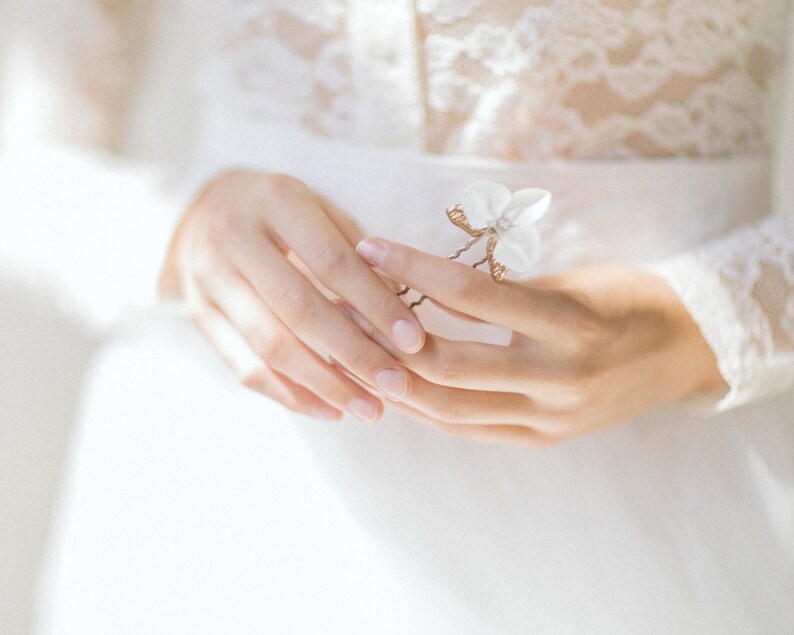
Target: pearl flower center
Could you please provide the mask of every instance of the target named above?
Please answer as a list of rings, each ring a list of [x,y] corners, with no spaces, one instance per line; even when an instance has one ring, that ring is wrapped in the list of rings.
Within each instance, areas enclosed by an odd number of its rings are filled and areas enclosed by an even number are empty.
[[[496,221],[495,225],[495,229],[503,232],[509,230],[512,226],[511,220],[503,216]]]

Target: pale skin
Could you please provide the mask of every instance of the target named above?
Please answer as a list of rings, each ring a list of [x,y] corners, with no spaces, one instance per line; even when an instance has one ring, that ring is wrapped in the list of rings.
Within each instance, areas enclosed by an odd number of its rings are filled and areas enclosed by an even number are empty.
[[[659,405],[700,392],[726,388],[714,356],[688,312],[668,285],[654,274],[624,266],[594,266],[524,283],[506,281],[496,284],[487,273],[383,239],[369,239],[357,245],[359,253],[380,273],[429,296],[435,303],[458,315],[506,327],[513,332],[509,346],[454,341],[430,334],[422,351],[412,356],[397,356],[414,373],[410,391],[397,407],[456,436],[543,447],[605,427],[623,423]],[[345,310],[372,339],[391,349],[376,328],[350,306]]]
[[[375,421],[383,412],[382,401],[329,363],[314,347],[336,359],[363,381],[394,399],[400,399],[409,389],[410,375],[393,355],[367,337],[327,296],[343,298],[387,335],[394,351],[413,353],[424,345],[425,333],[418,319],[356,253],[353,246],[364,236],[351,220],[297,179],[281,174],[266,174],[239,170],[222,173],[209,182],[184,215],[174,235],[160,279],[160,295],[184,299],[192,318],[244,384],[295,411],[328,419],[340,419],[344,410],[364,421]]]
[[[641,270],[620,266],[588,267],[529,282],[493,282],[487,273],[380,238],[365,240],[353,222],[298,181],[279,175],[234,172],[221,175],[206,188],[186,214],[170,249],[160,288],[187,301],[194,319],[245,384],[297,411],[335,419],[359,400],[371,399],[365,422],[382,415],[382,398],[417,419],[450,434],[487,441],[542,447],[627,421],[659,405],[699,392],[726,388],[713,354],[685,307],[662,279]],[[402,320],[419,329],[418,319],[393,292],[399,286],[408,285],[459,317],[489,322],[513,331],[509,346],[455,341],[421,331],[412,347],[395,335],[394,325]],[[382,370],[404,374],[386,390],[378,381]],[[327,360],[305,346],[308,340],[327,353]]]

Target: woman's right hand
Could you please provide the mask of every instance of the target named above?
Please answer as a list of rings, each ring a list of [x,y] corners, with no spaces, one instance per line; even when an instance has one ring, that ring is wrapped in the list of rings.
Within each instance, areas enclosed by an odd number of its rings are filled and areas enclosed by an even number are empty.
[[[413,354],[422,348],[426,334],[413,313],[355,252],[354,245],[363,237],[354,222],[296,179],[285,175],[238,171],[223,172],[208,183],[183,216],[171,242],[159,285],[161,294],[186,300],[191,316],[245,385],[274,399],[294,411],[337,420],[345,410],[364,421],[373,421],[382,414],[383,403],[312,349],[312,345],[326,353],[364,383],[398,400],[407,393],[410,377],[401,364],[368,337],[327,297],[336,294],[363,314],[402,351]],[[331,293],[324,294],[311,276]]]

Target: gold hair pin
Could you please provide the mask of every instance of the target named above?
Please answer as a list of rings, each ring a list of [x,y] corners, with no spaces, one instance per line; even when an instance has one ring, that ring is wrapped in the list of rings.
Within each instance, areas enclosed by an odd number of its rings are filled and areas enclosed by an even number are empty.
[[[455,260],[481,240],[487,237],[485,255],[471,265],[476,268],[487,262],[493,279],[497,283],[501,282],[509,269],[521,272],[527,271],[536,263],[540,250],[540,236],[534,224],[546,213],[551,201],[551,194],[545,190],[534,188],[519,190],[512,194],[505,185],[485,180],[478,180],[471,183],[463,192],[462,203],[446,209],[446,216],[453,224],[463,230],[471,237],[466,244],[448,256],[448,260]],[[410,305],[411,310],[423,303],[427,296],[423,295]],[[397,294],[404,297],[411,289],[407,287]]]

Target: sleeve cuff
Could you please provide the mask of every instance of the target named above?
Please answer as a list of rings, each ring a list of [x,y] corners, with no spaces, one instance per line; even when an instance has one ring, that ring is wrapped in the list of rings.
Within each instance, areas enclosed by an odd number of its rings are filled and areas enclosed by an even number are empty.
[[[707,261],[695,252],[678,255],[650,267],[651,271],[663,278],[675,292],[697,324],[704,338],[716,356],[719,369],[728,386],[727,390],[695,394],[680,402],[691,411],[705,416],[717,414],[743,405],[760,397],[782,392],[791,382],[791,369],[788,363],[777,368],[767,360],[762,359],[752,334],[747,329],[748,315],[737,303],[729,287],[719,273]]]

